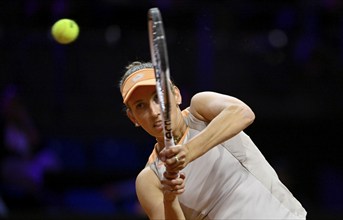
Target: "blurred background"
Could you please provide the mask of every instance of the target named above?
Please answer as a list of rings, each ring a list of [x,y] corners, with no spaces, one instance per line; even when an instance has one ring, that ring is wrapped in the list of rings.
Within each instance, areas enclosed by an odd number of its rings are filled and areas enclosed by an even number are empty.
[[[199,91],[211,90],[235,96],[248,104],[256,113],[256,120],[246,131],[276,170],[282,180],[308,212],[308,219],[343,219],[343,175],[341,149],[341,126],[343,122],[343,2],[339,0],[293,0],[285,1],[223,0],[135,0],[52,0],[48,1],[30,0],[1,0],[0,5],[0,52],[1,126],[0,151],[1,167],[0,190],[0,218],[17,219],[146,219],[137,202],[134,186],[135,177],[144,166],[155,141],[139,128],[135,128],[124,113],[118,83],[127,65],[134,60],[150,61],[147,26],[147,10],[152,7],[159,7],[162,13],[167,37],[171,74],[183,94],[183,107],[187,106],[191,96]],[[60,45],[53,40],[50,34],[50,27],[60,18],[73,18],[80,26],[80,37],[70,45]]]

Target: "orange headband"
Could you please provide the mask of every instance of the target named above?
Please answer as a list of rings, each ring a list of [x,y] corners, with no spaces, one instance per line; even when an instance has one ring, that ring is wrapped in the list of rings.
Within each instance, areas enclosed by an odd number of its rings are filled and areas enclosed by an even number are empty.
[[[135,89],[140,86],[143,86],[156,85],[155,75],[154,70],[153,68],[144,68],[146,69],[141,69],[135,72],[129,76],[127,78],[124,82],[121,87],[121,91],[123,99],[123,103],[126,104],[126,103]]]

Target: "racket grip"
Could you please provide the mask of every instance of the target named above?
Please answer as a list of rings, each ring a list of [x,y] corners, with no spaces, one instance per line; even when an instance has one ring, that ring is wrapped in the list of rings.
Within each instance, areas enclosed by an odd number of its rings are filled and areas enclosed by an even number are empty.
[[[165,173],[164,178],[169,179],[175,179],[175,178],[179,177],[180,174],[177,172],[167,172],[166,170],[166,175]]]

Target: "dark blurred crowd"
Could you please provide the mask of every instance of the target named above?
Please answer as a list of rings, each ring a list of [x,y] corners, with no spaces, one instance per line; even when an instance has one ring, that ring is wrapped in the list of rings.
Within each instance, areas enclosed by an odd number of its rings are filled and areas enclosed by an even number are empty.
[[[44,173],[51,171],[55,171],[59,169],[59,164],[58,159],[54,153],[46,149],[42,138],[31,116],[19,94],[17,86],[12,84],[5,87],[1,95],[1,155],[1,186],[1,195],[6,203],[3,206],[5,211],[6,206],[13,208],[22,209],[36,208],[44,205],[45,201],[44,180]]]

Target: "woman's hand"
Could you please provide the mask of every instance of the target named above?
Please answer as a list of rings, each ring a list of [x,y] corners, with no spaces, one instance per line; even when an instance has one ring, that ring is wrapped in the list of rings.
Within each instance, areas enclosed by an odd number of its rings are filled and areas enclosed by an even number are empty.
[[[184,168],[185,168],[190,161],[188,158],[188,149],[183,145],[178,145],[168,148],[164,148],[160,153],[159,156],[163,162],[164,162],[166,167],[166,171],[171,174],[176,173],[177,173]]]
[[[161,181],[163,194],[164,194],[164,200],[167,201],[173,201],[176,197],[178,195],[182,194],[185,190],[185,174],[181,172],[174,178],[169,180],[170,176],[167,171],[164,173],[164,177],[166,177]]]

